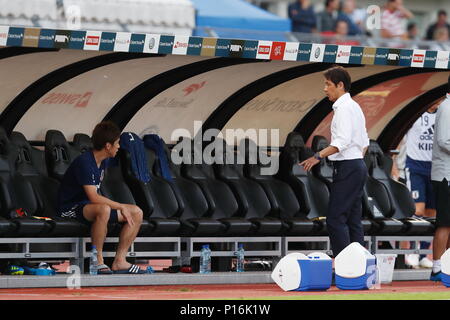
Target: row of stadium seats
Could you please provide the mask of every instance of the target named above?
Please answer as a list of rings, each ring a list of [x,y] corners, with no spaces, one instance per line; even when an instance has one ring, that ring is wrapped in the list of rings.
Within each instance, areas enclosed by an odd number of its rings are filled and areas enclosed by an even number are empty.
[[[313,172],[305,172],[298,163],[327,146],[328,142],[322,137],[315,137],[311,149],[306,147],[299,133],[291,132],[279,156],[279,172],[275,175],[262,175],[261,170],[264,166],[251,146],[252,140],[244,139],[246,164],[217,163],[213,164],[174,164],[171,160],[171,150],[161,139],[161,149],[144,148],[149,180],[142,180],[133,169],[133,151],[120,148],[117,158],[117,166],[108,168],[101,187],[101,193],[114,201],[138,205],[145,213],[139,236],[327,236],[325,218],[333,169],[331,163],[326,160],[314,168]],[[1,204],[0,237],[65,237],[89,235],[89,228],[77,221],[55,217],[56,197],[58,186],[65,172],[74,158],[92,146],[89,136],[82,134],[75,135],[71,145],[60,131],[49,130],[46,135],[44,151],[32,146],[21,133],[13,132],[10,137],[0,128],[0,198]],[[365,158],[369,171],[363,204],[363,224],[366,235],[431,235],[434,228],[430,221],[413,218],[414,203],[406,187],[390,178],[390,161],[375,142],[371,143]],[[108,236],[118,236],[121,226],[117,224],[108,227]],[[26,211],[27,217],[20,216],[20,211]],[[194,157],[195,145],[190,156]],[[253,157],[257,163],[248,161]],[[215,143],[226,143],[217,139]]]

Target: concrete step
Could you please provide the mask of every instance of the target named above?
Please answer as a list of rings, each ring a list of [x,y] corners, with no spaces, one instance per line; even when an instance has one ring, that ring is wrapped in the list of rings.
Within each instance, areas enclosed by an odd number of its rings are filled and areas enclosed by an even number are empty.
[[[101,275],[93,276],[85,274],[79,275],[58,274],[54,276],[31,276],[27,275],[17,276],[0,276],[0,288],[46,288],[69,287],[116,286],[140,286],[163,285],[183,285],[206,284],[244,284],[273,283],[270,276],[271,272],[261,272],[246,272],[242,273],[228,272],[214,272],[210,274],[201,274],[195,273],[191,274],[183,273],[158,273],[139,275]],[[393,281],[429,280],[431,270],[421,269],[416,270],[395,270],[393,276]]]

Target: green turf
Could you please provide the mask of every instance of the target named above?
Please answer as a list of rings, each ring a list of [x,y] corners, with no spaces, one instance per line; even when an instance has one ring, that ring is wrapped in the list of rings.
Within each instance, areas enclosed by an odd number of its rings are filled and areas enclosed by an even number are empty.
[[[260,297],[256,298],[250,297],[241,297],[238,299],[247,300],[247,299],[254,300],[445,300],[450,299],[450,289],[449,291],[437,292],[425,292],[403,293],[375,293],[371,291],[366,293],[360,294],[339,294],[307,295],[303,295],[299,292],[299,296],[282,296]]]

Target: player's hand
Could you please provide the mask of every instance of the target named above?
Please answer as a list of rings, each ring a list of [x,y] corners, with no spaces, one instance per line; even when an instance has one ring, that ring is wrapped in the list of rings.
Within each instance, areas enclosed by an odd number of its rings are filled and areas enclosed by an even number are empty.
[[[123,205],[120,210],[123,217],[129,225],[133,227],[134,225],[134,221],[131,215],[131,211],[129,209],[127,205]]]

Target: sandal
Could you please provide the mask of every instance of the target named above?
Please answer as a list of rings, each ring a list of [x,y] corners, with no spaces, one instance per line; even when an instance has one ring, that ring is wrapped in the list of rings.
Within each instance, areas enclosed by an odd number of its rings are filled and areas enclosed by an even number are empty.
[[[132,264],[128,269],[117,270],[113,270],[113,273],[116,274],[145,274],[148,272],[145,270],[141,270],[139,266],[135,265]]]
[[[99,275],[106,274],[113,274],[112,270],[105,264],[101,264],[96,266],[97,272],[97,274],[101,274]]]

